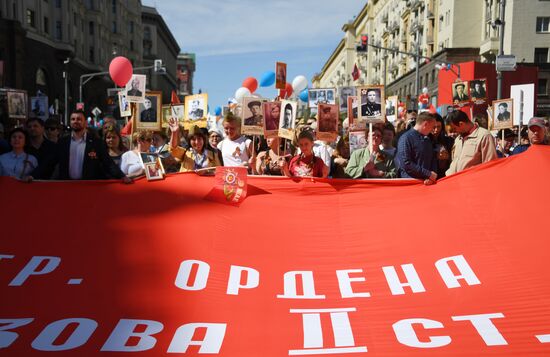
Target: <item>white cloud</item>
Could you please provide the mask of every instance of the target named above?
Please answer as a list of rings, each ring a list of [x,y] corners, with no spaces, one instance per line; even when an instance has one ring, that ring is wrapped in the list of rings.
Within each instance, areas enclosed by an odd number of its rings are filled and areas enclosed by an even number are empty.
[[[196,53],[203,56],[242,53],[273,51],[294,49],[324,45],[329,41],[336,46],[343,35],[341,27],[362,9],[364,2],[355,0],[304,0],[300,1],[282,0],[199,0],[193,1],[170,0],[156,1],[148,0],[142,2],[146,5],[155,6],[168,25],[183,51]]]

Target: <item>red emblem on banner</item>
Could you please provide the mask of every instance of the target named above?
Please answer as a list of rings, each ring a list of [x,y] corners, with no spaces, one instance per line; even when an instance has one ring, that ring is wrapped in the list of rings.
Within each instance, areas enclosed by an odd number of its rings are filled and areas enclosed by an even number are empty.
[[[206,197],[206,199],[213,201],[237,206],[245,200],[247,192],[247,169],[244,167],[216,167],[214,187]]]

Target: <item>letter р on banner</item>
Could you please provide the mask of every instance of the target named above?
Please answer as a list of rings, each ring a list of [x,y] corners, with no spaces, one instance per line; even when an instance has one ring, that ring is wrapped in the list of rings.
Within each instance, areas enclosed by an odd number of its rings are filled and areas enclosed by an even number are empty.
[[[216,167],[214,186],[211,191],[207,194],[205,198],[212,201],[231,205],[238,206],[243,202],[246,197],[247,191],[247,169],[244,167]]]

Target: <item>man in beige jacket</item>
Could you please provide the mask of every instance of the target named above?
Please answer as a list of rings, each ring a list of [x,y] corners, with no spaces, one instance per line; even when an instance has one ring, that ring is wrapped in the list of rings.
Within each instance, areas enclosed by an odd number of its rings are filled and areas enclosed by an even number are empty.
[[[459,172],[473,166],[490,161],[497,158],[495,145],[495,141],[489,131],[473,123],[464,112],[457,110],[448,115],[446,121],[450,126],[452,131],[458,134],[455,140],[453,149],[452,160],[449,168],[446,172],[446,176]]]

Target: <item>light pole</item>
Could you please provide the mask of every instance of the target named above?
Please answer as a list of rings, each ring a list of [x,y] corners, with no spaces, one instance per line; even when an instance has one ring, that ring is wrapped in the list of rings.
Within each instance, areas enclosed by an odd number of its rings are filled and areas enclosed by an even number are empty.
[[[68,65],[70,61],[70,58],[68,58],[63,62],[64,64],[64,70],[63,74],[64,82],[64,125],[67,126],[68,124],[68,113],[69,109],[68,100]]]
[[[499,26],[499,52],[497,57],[504,55],[504,38],[505,20],[504,22],[505,16],[505,0],[501,0],[500,5],[500,15],[499,19],[495,22],[495,26]],[[502,76],[503,78],[502,71],[497,70],[497,99],[502,99]]]
[[[85,74],[80,76],[79,89],[79,102],[83,102],[82,101],[83,96],[82,91],[83,86],[90,81],[93,77],[105,75],[109,74],[108,70],[107,72],[100,72]],[[145,70],[154,69],[154,73],[164,74],[166,71],[165,67],[162,66],[162,60],[156,59],[154,65],[134,68],[133,71],[141,71]]]
[[[418,102],[418,100],[420,92],[420,76],[419,72],[420,64],[420,24],[417,24],[416,39],[416,59],[415,80],[415,86],[416,102]]]

